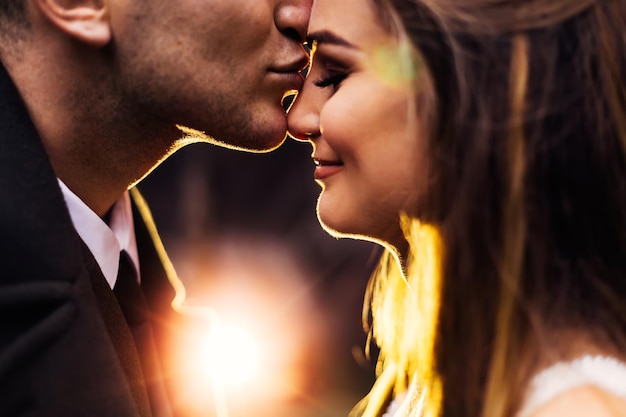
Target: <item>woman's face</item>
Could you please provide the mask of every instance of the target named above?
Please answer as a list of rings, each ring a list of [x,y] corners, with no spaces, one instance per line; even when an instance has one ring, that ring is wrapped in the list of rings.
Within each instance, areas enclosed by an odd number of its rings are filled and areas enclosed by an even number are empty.
[[[294,137],[312,142],[315,167],[315,179],[323,188],[317,205],[319,219],[331,233],[366,236],[389,243],[401,250],[405,244],[399,225],[399,212],[414,212],[426,176],[425,161],[425,140],[416,113],[415,77],[421,77],[402,55],[406,57],[408,49],[382,27],[369,0],[315,0],[309,27],[309,41],[313,46],[312,66],[304,86],[291,109],[288,118],[290,132]]]

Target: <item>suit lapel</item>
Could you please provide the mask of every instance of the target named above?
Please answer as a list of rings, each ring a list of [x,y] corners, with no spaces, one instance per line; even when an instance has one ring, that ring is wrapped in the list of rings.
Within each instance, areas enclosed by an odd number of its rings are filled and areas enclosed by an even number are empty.
[[[0,305],[3,314],[19,332],[12,339],[3,341],[0,353],[15,352],[12,362],[11,384],[4,384],[0,374],[0,384],[9,405],[0,404],[0,415],[5,406],[11,407],[11,401],[27,406],[33,415],[48,416],[67,415],[118,416],[137,415],[138,407],[142,416],[150,416],[139,393],[134,393],[134,402],[119,363],[137,362],[136,357],[120,349],[128,335],[118,334],[125,326],[119,312],[111,308],[111,289],[101,287],[104,279],[93,259],[75,231],[55,175],[41,141],[17,90],[5,69],[0,64],[0,202],[0,227],[3,237],[0,241],[0,260],[4,269],[0,276],[0,290],[7,295],[13,291],[17,294],[28,293],[37,307],[27,315],[15,315],[16,305],[4,303]],[[54,304],[47,305],[56,293],[58,297]],[[17,298],[13,301],[18,307],[21,299]]]

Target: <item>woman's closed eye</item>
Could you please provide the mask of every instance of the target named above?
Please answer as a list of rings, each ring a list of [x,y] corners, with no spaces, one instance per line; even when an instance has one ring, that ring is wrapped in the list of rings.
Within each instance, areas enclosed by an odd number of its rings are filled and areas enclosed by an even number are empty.
[[[314,85],[321,88],[325,88],[332,85],[335,90],[340,86],[341,82],[347,78],[348,73],[344,71],[339,71],[329,70],[326,74],[322,76],[318,79],[313,82]]]

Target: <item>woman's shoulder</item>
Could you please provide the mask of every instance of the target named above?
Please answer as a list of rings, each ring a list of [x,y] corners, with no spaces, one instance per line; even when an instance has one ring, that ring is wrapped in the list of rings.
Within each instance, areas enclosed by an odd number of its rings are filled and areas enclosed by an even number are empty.
[[[626,364],[612,357],[587,355],[570,362],[560,362],[542,371],[532,379],[523,409],[517,416],[521,417],[580,416],[594,416],[603,417],[626,416]]]

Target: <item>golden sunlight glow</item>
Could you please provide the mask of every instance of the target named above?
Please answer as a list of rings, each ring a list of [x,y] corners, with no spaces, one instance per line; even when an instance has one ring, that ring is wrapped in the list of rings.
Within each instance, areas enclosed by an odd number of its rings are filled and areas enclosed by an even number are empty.
[[[265,241],[261,244],[252,240],[233,239],[219,242],[219,247],[214,240],[209,247],[203,249],[200,263],[182,264],[182,268],[193,266],[185,275],[195,275],[208,278],[200,280],[179,310],[199,319],[197,325],[191,329],[189,338],[176,350],[184,377],[180,380],[182,396],[180,401],[193,407],[191,415],[213,415],[217,417],[241,417],[253,414],[262,417],[283,417],[293,415],[293,410],[309,401],[310,392],[317,388],[312,366],[322,360],[316,354],[323,351],[321,340],[325,340],[324,326],[308,289],[312,281],[284,248]]]
[[[311,407],[311,398],[317,398],[321,392],[314,377],[314,367],[321,362],[327,336],[324,316],[320,315],[310,289],[315,278],[296,261],[290,249],[267,240],[257,241],[248,237],[244,240],[233,238],[196,247],[180,258],[180,268],[185,276],[205,278],[192,283],[189,293],[176,273],[157,232],[151,214],[139,192],[134,187],[131,192],[153,240],[159,257],[176,292],[172,307],[187,318],[185,330],[173,342],[170,353],[172,380],[178,385],[176,403],[181,409],[183,415],[196,416],[239,417],[253,415],[260,417],[284,417],[302,414],[300,408],[304,405]]]
[[[244,329],[239,327],[218,324],[211,332],[207,338],[204,351],[205,355],[200,365],[211,378],[214,383],[224,388],[238,386],[251,381],[258,375],[259,367],[259,345],[252,335]]]
[[[377,371],[378,378],[367,399],[360,406],[363,411],[360,415],[364,417],[373,417],[378,415],[391,392],[394,396],[405,395],[410,399],[398,410],[397,415],[417,414],[427,417],[439,416],[442,394],[441,381],[434,366],[434,354],[436,338],[436,325],[440,307],[440,288],[442,277],[443,241],[439,230],[434,226],[405,215],[401,217],[401,225],[411,249],[407,273],[403,273],[390,252],[386,254],[369,288],[369,303],[373,320],[373,335],[380,348]],[[407,311],[413,312],[408,316]]]

